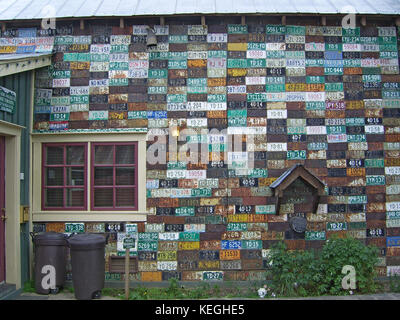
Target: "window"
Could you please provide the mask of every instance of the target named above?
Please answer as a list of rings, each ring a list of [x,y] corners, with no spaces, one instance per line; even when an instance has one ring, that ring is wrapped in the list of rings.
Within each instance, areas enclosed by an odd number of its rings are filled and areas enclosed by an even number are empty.
[[[128,143],[93,143],[91,151],[91,210],[137,210],[138,205],[137,180],[138,173],[137,170],[137,142],[132,142]]]
[[[42,143],[42,210],[48,210],[103,211],[107,210],[118,211],[130,210],[134,211],[138,210],[138,163],[137,154],[138,142],[96,142],[78,143],[72,142],[70,143]]]
[[[42,208],[54,210],[84,210],[87,208],[86,193],[87,187],[86,178],[87,146],[83,143],[74,143],[62,144],[59,143],[55,144],[43,144],[42,191]]]

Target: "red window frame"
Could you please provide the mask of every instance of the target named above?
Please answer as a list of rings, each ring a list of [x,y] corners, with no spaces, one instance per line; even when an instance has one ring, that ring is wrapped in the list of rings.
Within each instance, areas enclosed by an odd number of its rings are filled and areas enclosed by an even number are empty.
[[[91,162],[90,166],[91,172],[91,211],[104,211],[108,210],[119,211],[134,211],[138,210],[138,142],[91,142]],[[115,150],[116,146],[120,146],[123,145],[134,145],[134,164],[116,164],[115,154],[116,155]],[[101,186],[102,185],[94,186],[94,172],[96,167],[113,167],[113,184]],[[102,188],[113,188],[113,202],[112,206],[106,207],[95,207],[94,203],[95,199],[95,189],[100,189]],[[135,168],[134,181],[135,185],[116,185],[116,167],[131,167]],[[134,201],[135,205],[132,207],[122,207],[116,206],[116,189],[120,188],[134,189]],[[98,146],[113,146],[113,164],[95,164],[95,147]]]
[[[87,154],[87,143],[75,143],[44,143],[42,147],[42,201],[41,206],[43,210],[63,210],[68,211],[87,210],[87,161],[88,163]],[[84,146],[84,163],[81,165],[70,165],[66,164],[66,155],[67,157],[66,147],[71,146]],[[63,189],[63,207],[53,207],[45,206],[45,189]],[[84,205],[78,207],[66,206],[66,189],[75,189],[78,188],[84,188]],[[67,185],[67,175],[66,168],[70,167],[84,167],[84,184],[81,186],[77,186]],[[63,180],[64,182],[62,186],[46,186],[46,168],[52,168],[50,167],[58,168],[63,167]],[[47,165],[47,147],[63,147],[63,164]]]

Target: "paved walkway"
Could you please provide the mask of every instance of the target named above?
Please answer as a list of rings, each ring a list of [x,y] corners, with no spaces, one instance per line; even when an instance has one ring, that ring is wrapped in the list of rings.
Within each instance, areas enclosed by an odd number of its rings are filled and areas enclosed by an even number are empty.
[[[341,296],[323,296],[319,297],[299,298],[286,298],[270,299],[273,300],[400,300],[400,293],[379,293],[381,294],[365,295]],[[62,292],[57,294],[43,295],[38,294],[34,293],[23,293],[18,297],[14,300],[76,300],[73,293],[67,292]],[[101,298],[95,300],[122,300],[114,297],[107,296],[102,296]],[[237,298],[235,299],[217,299],[220,300],[248,300],[241,298]],[[266,299],[258,299],[261,300],[268,300]],[[250,299],[253,300],[259,300],[257,299]]]

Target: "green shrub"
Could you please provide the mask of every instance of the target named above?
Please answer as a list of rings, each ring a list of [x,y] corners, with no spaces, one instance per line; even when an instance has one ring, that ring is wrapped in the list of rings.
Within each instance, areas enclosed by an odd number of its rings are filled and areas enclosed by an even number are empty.
[[[341,273],[343,266],[350,265],[354,267],[356,272],[356,287],[355,292],[364,293],[369,293],[376,292],[377,286],[375,279],[377,275],[375,268],[378,262],[378,249],[373,246],[366,246],[359,241],[351,238],[337,239],[328,240],[324,246],[321,253],[321,270],[323,274],[321,285],[321,291],[331,294],[338,294],[343,291],[342,286],[342,280],[345,275]]]
[[[352,292],[367,293],[375,292],[377,288],[375,280],[376,274],[375,267],[378,261],[378,251],[376,247],[366,246],[356,239],[348,238],[346,239],[331,239],[327,241],[320,252],[309,250],[305,251],[299,250],[288,250],[285,244],[282,241],[272,248],[269,257],[270,265],[267,271],[267,276],[271,281],[269,294],[273,293],[283,296],[309,296],[331,294],[329,295],[349,294],[342,287],[342,279],[347,275],[342,273],[342,268],[346,265],[350,265],[355,268],[356,276],[356,289]]]
[[[396,293],[400,293],[400,276],[396,274],[392,275],[389,276],[390,291]]]
[[[270,294],[274,293],[275,295],[286,296],[302,296],[313,295],[317,285],[320,280],[319,265],[314,251],[288,251],[285,243],[281,242],[272,248],[270,255],[270,260],[271,264],[267,272],[267,276],[271,281]]]

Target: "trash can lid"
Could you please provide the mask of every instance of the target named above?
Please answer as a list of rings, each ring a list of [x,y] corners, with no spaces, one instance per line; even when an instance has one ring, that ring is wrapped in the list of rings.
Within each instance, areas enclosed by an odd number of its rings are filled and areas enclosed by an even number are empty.
[[[98,234],[86,233],[79,233],[81,234],[76,234],[72,236],[68,239],[69,246],[73,249],[78,249],[82,250],[89,249],[94,249],[103,248],[105,247],[106,239],[104,236]]]
[[[62,233],[52,232],[42,232],[40,233],[32,235],[35,245],[55,245],[66,246],[67,244],[67,240],[66,242],[67,235]]]

